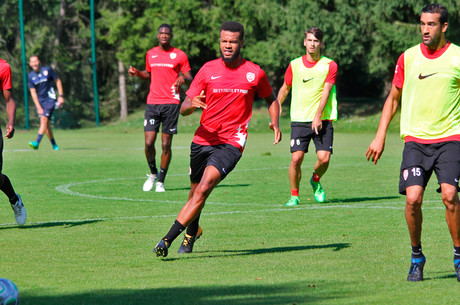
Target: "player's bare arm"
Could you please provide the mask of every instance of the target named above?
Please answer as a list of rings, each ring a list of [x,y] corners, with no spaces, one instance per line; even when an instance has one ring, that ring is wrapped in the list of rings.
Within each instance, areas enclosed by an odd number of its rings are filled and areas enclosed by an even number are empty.
[[[60,107],[64,104],[64,96],[62,82],[59,77],[58,79],[57,77],[56,81],[56,85],[58,92],[57,106]]]
[[[393,84],[391,90],[386,100],[383,108],[378,130],[375,137],[369,146],[367,150],[365,155],[368,161],[372,159],[373,163],[376,164],[383,153],[385,145],[385,141],[387,129],[397,110],[402,91],[402,89],[395,87]]]
[[[187,81],[189,84],[193,79],[193,78],[189,70],[188,72],[187,72],[183,74],[182,73],[180,74],[179,75],[175,83],[173,84],[178,88],[180,88],[182,84]]]
[[[130,68],[128,70],[128,74],[132,77],[137,76],[142,79],[149,79],[150,77],[150,73],[145,70],[141,71],[137,69],[134,67],[130,66]]]
[[[324,86],[322,94],[318,108],[314,118],[312,122],[312,129],[316,131],[314,132],[319,135],[319,132],[322,128],[322,122],[321,117],[328,100],[334,84],[326,82]]]
[[[191,98],[187,96],[181,106],[180,111],[180,112],[182,116],[186,116],[192,114],[195,109],[197,108],[201,108],[205,109],[206,108],[205,97],[203,90],[200,94],[200,95],[196,96],[193,98]]]
[[[269,124],[270,130],[271,128],[274,132],[275,136],[275,140],[273,144],[277,144],[281,141],[282,137],[282,133],[279,129],[279,123],[280,105],[279,101],[275,98],[273,94],[272,94],[265,98],[265,100],[268,106],[268,110],[270,115],[271,121]]]
[[[284,101],[289,93],[292,86],[288,86],[287,84],[283,82],[283,84],[278,93],[277,100],[279,103],[279,110],[281,115],[282,109],[282,107],[281,106]]]
[[[14,129],[16,110],[16,105],[11,93],[11,90],[7,89],[6,88],[3,92],[6,104],[6,111],[8,119],[8,121],[6,125],[6,131],[5,138],[13,138],[15,129]]]
[[[31,96],[34,103],[36,107],[37,111],[38,114],[41,115],[43,114],[43,109],[40,104],[38,99],[38,95],[36,90],[37,89],[33,88],[28,89],[30,90]]]

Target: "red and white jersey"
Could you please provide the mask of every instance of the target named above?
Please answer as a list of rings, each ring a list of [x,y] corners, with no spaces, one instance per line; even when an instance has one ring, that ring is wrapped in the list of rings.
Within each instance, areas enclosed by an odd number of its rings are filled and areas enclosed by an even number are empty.
[[[7,60],[0,59],[0,90],[8,90],[12,88],[12,76],[11,69],[10,65],[5,61]]]
[[[199,71],[186,94],[190,99],[200,94],[204,89],[206,107],[203,111],[201,118],[200,125],[195,134],[193,142],[200,145],[210,145],[229,144],[239,148],[242,153],[247,139],[247,129],[252,113],[253,100],[256,93],[260,98],[265,98],[272,94],[272,90],[265,72],[257,65],[249,61],[243,59],[241,64],[236,68],[232,69],[227,67],[221,58],[207,62]]]
[[[174,85],[180,72],[185,73],[191,70],[187,56],[184,52],[179,49],[171,47],[166,51],[157,46],[149,50],[146,55],[146,69],[151,75],[150,91],[147,100],[147,104],[180,104],[179,88]]]

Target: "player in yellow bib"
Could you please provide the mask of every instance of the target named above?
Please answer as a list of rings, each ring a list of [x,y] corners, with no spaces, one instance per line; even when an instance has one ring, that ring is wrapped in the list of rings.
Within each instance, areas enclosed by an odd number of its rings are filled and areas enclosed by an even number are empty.
[[[314,141],[318,158],[314,166],[314,171],[310,181],[315,199],[319,202],[325,202],[325,193],[319,181],[327,170],[332,152],[333,136],[333,130],[332,121],[337,120],[337,104],[335,84],[337,76],[337,65],[333,60],[321,55],[321,49],[323,45],[323,33],[319,28],[313,27],[305,32],[304,46],[306,47],[306,55],[292,60],[285,74],[284,82],[278,94],[277,100],[282,104],[292,87],[290,112],[291,122],[291,163],[289,169],[289,177],[291,189],[291,197],[286,206],[294,206],[300,203],[299,190],[301,178],[301,166],[311,140]]]
[[[431,4],[423,8],[420,20],[422,43],[406,50],[398,59],[391,90],[383,108],[382,115],[377,133],[366,153],[366,157],[376,164],[383,153],[387,128],[395,113],[400,99],[402,104],[401,113],[401,136],[405,142],[400,174],[399,193],[406,195],[405,214],[412,246],[411,265],[407,279],[409,281],[422,281],[424,267],[426,260],[421,248],[422,214],[422,204],[425,188],[433,172],[437,177],[443,202],[445,206],[445,216],[454,246],[454,266],[458,281],[460,281],[460,210],[458,192],[458,181],[460,174],[460,48],[446,40],[445,33],[448,27],[448,11],[440,4]]]

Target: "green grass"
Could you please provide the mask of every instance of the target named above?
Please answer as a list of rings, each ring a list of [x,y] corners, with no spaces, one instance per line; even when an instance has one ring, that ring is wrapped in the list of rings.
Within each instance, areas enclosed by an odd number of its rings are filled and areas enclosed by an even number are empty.
[[[152,253],[153,247],[167,232],[187,197],[189,185],[188,170],[190,140],[200,116],[194,114],[181,121],[182,132],[173,139],[173,159],[166,182],[167,193],[142,192],[147,168],[143,150],[142,115],[120,124],[91,129],[56,131],[56,137],[62,150],[54,152],[45,138],[38,152],[28,149],[27,142],[35,138],[35,132],[18,131],[14,139],[5,141],[3,172],[10,177],[16,190],[23,197],[29,217],[26,226],[17,227],[5,196],[0,211],[0,250],[2,261],[0,276],[13,280],[21,290],[21,304],[357,304],[449,304],[458,299],[458,284],[455,278],[452,259],[452,244],[444,218],[444,211],[433,178],[425,194],[423,244],[427,260],[424,283],[407,283],[406,278],[409,267],[410,245],[404,217],[404,198],[397,193],[402,144],[397,133],[389,134],[385,153],[377,167],[365,160],[364,154],[373,136],[373,132],[341,132],[337,121],[333,156],[329,170],[322,180],[327,197],[325,204],[318,204],[314,201],[308,181],[316,156],[307,153],[303,167],[304,176],[300,193],[302,204],[294,208],[283,207],[290,195],[287,171],[290,162],[288,118],[282,118],[284,140],[279,145],[273,146],[273,134],[263,132],[268,122],[265,111],[261,111],[245,151],[237,167],[211,194],[200,218],[204,233],[196,244],[194,254],[177,255],[181,237],[172,244],[168,258],[157,258]]]

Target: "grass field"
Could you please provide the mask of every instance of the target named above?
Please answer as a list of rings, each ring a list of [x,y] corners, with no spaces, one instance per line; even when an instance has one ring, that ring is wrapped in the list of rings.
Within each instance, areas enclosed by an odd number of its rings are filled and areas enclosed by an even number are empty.
[[[453,268],[452,244],[444,218],[444,211],[434,181],[430,182],[425,196],[423,245],[427,260],[424,283],[407,283],[406,278],[409,267],[410,247],[404,216],[404,198],[397,193],[398,178],[402,144],[396,132],[388,135],[386,151],[378,166],[366,161],[364,155],[374,133],[341,132],[339,127],[335,136],[334,153],[329,170],[322,180],[327,196],[326,203],[318,204],[314,201],[308,182],[315,157],[309,153],[304,162],[300,206],[293,208],[283,206],[290,196],[287,169],[290,161],[289,134],[285,133],[283,142],[273,147],[273,134],[256,132],[249,135],[248,145],[238,166],[212,193],[203,211],[201,222],[204,232],[191,255],[177,255],[182,236],[174,242],[166,259],[157,258],[152,253],[153,246],[164,236],[187,197],[189,185],[188,173],[189,149],[192,133],[187,130],[173,138],[173,159],[165,185],[167,193],[142,192],[146,172],[142,127],[134,128],[127,123],[93,129],[55,132],[62,151],[53,152],[46,138],[38,151],[31,151],[26,144],[35,137],[35,132],[18,131],[14,139],[6,141],[3,172],[9,176],[17,192],[21,194],[28,212],[28,223],[21,227],[15,226],[13,214],[5,196],[0,211],[0,276],[13,280],[21,291],[21,304],[265,304],[452,304],[458,302],[460,294]],[[193,115],[188,119],[196,123],[199,116]]]

